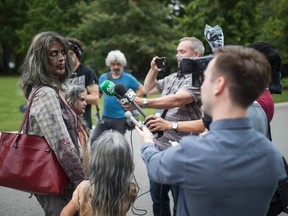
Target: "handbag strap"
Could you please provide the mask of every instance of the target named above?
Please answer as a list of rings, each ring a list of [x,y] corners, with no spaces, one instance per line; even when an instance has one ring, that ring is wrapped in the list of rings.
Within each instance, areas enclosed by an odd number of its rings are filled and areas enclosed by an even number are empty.
[[[32,106],[33,99],[36,94],[36,92],[43,86],[41,86],[37,88],[33,93],[31,97],[27,107],[25,111],[24,117],[20,126],[18,133],[20,134],[23,128],[24,124],[27,118],[26,129],[26,133],[28,132],[29,120],[29,115],[31,104]]]

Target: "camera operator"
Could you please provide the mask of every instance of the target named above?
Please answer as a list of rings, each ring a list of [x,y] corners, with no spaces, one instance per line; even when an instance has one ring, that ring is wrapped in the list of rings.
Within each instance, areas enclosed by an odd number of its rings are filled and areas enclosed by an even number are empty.
[[[190,132],[181,132],[177,131],[177,121],[192,120],[201,119],[201,112],[200,87],[192,87],[192,74],[182,74],[180,70],[165,77],[163,79],[157,80],[157,76],[161,69],[162,68],[158,68],[155,61],[159,57],[154,57],[151,62],[151,67],[144,81],[144,90],[146,94],[161,94],[161,97],[157,98],[148,98],[150,99],[136,97],[134,100],[141,108],[156,108],[158,115],[165,119],[165,120],[173,122],[173,130],[165,131],[163,136],[155,139],[155,145],[161,151],[171,147],[171,142],[178,142],[183,136],[191,134]],[[178,188],[176,185],[167,185],[159,184],[150,179],[150,191],[153,203],[153,211],[154,215],[171,215],[170,210],[170,203],[168,193],[171,190],[174,202],[174,214],[175,216],[177,202]],[[179,40],[176,57],[178,62],[178,67],[180,67],[180,63],[183,58],[196,58],[204,55],[204,47],[202,42],[198,39],[194,37],[186,37]],[[128,110],[133,109],[132,105],[124,108]]]

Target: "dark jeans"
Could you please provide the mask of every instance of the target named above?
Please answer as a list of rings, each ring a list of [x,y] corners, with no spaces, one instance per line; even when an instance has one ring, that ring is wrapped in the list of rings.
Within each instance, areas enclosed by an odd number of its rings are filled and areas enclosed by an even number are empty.
[[[102,122],[98,122],[96,125],[96,126],[92,132],[90,140],[92,146],[93,143],[104,131],[112,129],[115,130],[124,135],[126,131],[126,118],[122,118],[118,119],[103,117],[102,120]]]
[[[180,188],[176,185],[166,185],[153,182],[150,179],[150,192],[153,204],[153,212],[154,216],[171,216],[170,207],[170,200],[168,194],[171,189],[174,204],[173,209],[173,215],[176,216],[176,209],[178,197],[179,189]]]

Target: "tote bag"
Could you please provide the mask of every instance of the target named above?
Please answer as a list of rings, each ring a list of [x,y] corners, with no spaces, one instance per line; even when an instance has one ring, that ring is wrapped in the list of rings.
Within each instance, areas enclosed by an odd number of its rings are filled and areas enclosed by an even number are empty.
[[[27,108],[18,133],[2,132],[0,139],[0,185],[36,194],[57,195],[65,194],[69,180],[63,169],[59,163],[53,151],[47,142],[44,137],[34,135],[24,134],[21,133],[25,120],[27,120],[26,128],[26,132],[28,131],[29,119],[29,113],[32,102],[36,92],[39,88],[33,93],[33,94]]]

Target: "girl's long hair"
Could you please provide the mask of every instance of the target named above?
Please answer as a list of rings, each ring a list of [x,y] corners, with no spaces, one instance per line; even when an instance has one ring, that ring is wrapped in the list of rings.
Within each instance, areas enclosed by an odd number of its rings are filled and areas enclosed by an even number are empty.
[[[72,69],[72,61],[70,55],[68,55],[69,45],[65,38],[59,34],[55,32],[41,32],[34,36],[23,63],[20,69],[22,74],[20,85],[20,87],[27,99],[31,91],[34,86],[49,86],[57,90],[62,88],[62,84],[70,77]],[[53,41],[54,42],[58,42],[64,46],[66,51],[65,72],[62,76],[58,77],[54,75],[51,67],[48,62],[49,56],[49,49]]]
[[[67,88],[65,96],[65,98],[67,102],[74,111],[74,107],[77,102],[80,102],[81,98],[80,94],[87,91],[85,87],[83,86],[77,85],[67,84]],[[83,116],[79,116],[78,114],[77,118],[80,122],[80,123],[85,131],[88,137],[90,137],[90,130]]]
[[[89,177],[91,185],[84,190],[86,194],[86,200],[89,195],[89,191],[94,191],[91,203],[94,215],[119,216],[123,209],[123,201],[127,200],[129,196],[129,184],[131,181],[134,169],[134,166],[131,149],[127,141],[123,135],[118,132],[113,130],[109,130],[104,132],[92,145],[92,146],[89,164]]]

